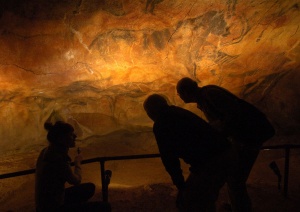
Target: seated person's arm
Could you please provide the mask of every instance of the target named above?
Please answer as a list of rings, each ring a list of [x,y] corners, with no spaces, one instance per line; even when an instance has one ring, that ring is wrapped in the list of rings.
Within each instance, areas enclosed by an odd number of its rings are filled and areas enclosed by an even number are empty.
[[[78,157],[77,155],[74,161],[75,166],[74,167],[74,172],[73,172],[71,167],[69,163],[68,166],[66,170],[66,179],[69,184],[76,185],[80,184],[82,179],[81,172],[81,166],[80,168],[81,161]]]

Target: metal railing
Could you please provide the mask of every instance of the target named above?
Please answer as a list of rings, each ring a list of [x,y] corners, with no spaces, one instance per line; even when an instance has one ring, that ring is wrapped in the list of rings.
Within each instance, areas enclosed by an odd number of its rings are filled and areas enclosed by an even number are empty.
[[[289,172],[290,154],[290,150],[293,149],[300,148],[300,145],[290,144],[286,144],[284,145],[280,145],[268,146],[264,146],[260,149],[264,150],[268,150],[283,149],[285,150],[285,154],[284,171],[284,184],[283,193],[286,198],[288,194],[288,188]]]
[[[100,157],[88,159],[82,161],[82,164],[87,164],[97,162],[101,163],[100,164],[101,183],[102,187],[102,197],[104,202],[108,202],[108,187],[110,180],[110,170],[105,170],[105,162],[107,161],[126,160],[139,159],[156,158],[160,157],[160,154],[145,154],[141,155],[137,155],[121,156],[103,157]],[[293,149],[300,148],[300,145],[287,144],[285,145],[268,146],[264,146],[260,149],[265,150],[284,149],[285,151],[284,175],[284,186],[283,193],[285,197],[287,197],[288,191],[289,168],[290,154],[290,149]],[[20,176],[26,175],[33,174],[35,173],[35,169],[28,169],[30,170],[26,170],[9,173],[3,174],[0,175],[0,179],[10,178]],[[74,165],[73,163],[70,165]]]
[[[141,159],[152,158],[156,158],[160,157],[160,154],[145,154],[141,155],[137,155],[121,156],[101,157],[94,158],[83,160],[81,164],[86,164],[98,162],[100,163],[101,184],[102,186],[102,198],[104,202],[108,202],[108,187],[110,179],[110,175],[109,170],[105,170],[105,162],[108,161],[124,160]],[[3,174],[0,175],[0,179],[3,179],[16,177],[26,175],[33,174],[35,173],[35,169],[30,169],[26,170],[14,172]],[[71,165],[73,166],[74,164],[72,161]]]

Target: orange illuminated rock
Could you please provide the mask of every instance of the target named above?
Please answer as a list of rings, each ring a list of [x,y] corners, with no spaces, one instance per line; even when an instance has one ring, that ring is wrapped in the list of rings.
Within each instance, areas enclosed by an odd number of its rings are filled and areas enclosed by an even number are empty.
[[[0,107],[0,152],[6,152],[18,150],[28,151],[44,143],[45,135],[43,124],[51,115],[56,114],[53,120],[61,119],[68,120],[76,125],[79,137],[83,140],[90,136],[100,136],[122,129],[139,131],[143,127],[151,127],[152,123],[143,110],[142,104],[147,95],[157,92],[168,96],[173,104],[191,108],[183,104],[176,94],[175,85],[180,78],[187,76],[198,80],[200,85],[213,84],[221,85],[264,110],[275,124],[281,134],[297,134],[300,125],[299,112],[299,70],[300,65],[299,32],[298,27],[300,20],[298,0],[264,1],[253,0],[237,1],[196,1],[192,0],[160,1],[147,6],[145,1],[94,1],[90,0],[82,1],[27,1],[15,0],[4,2],[0,10],[0,92],[1,96]]]

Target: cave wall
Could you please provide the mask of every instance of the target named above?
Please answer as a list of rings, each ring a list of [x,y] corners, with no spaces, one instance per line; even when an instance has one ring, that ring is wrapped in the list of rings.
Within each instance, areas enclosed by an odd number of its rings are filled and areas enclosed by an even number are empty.
[[[194,110],[194,105],[185,105],[176,94],[175,88],[177,80],[187,76],[199,81],[199,85],[214,84],[222,86],[259,107],[268,115],[276,127],[278,136],[285,136],[284,142],[290,142],[289,136],[299,136],[300,122],[300,87],[299,83],[300,51],[300,17],[298,0],[200,0],[47,0],[14,0],[8,1],[0,0],[0,120],[0,153],[24,152],[39,149],[41,145],[45,145],[45,131],[42,124],[47,120],[65,120],[74,125],[79,139],[83,142],[92,137],[102,136],[122,130],[137,132],[151,130],[152,123],[143,110],[143,101],[149,94],[158,93],[167,95],[170,99],[171,103]]]

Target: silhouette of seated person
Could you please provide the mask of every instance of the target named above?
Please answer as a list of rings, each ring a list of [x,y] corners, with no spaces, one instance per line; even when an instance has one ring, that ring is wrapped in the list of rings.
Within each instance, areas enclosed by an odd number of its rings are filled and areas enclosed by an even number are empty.
[[[46,122],[43,127],[48,131],[47,138],[49,142],[48,146],[42,150],[37,160],[36,167],[35,192],[36,210],[40,212],[72,211],[110,211],[110,207],[108,203],[98,202],[87,202],[95,194],[95,185],[92,183],[81,183],[82,177],[81,165],[82,157],[81,153],[77,154],[74,160],[74,172],[71,167],[71,159],[68,155],[69,148],[75,147],[75,142],[76,136],[73,127],[69,124],[58,120],[54,125]],[[65,188],[65,183],[67,182],[73,186]]]
[[[217,200],[220,188],[224,185],[227,173],[227,169],[230,165],[230,154],[231,146],[228,140],[220,134],[201,118],[192,112],[176,106],[169,105],[166,98],[157,94],[152,94],[144,102],[144,108],[149,117],[154,121],[153,130],[161,157],[162,162],[170,176],[174,184],[178,189],[177,202],[177,207],[183,211],[215,211],[215,203]],[[185,182],[180,163],[180,159],[190,165],[190,173]]]

